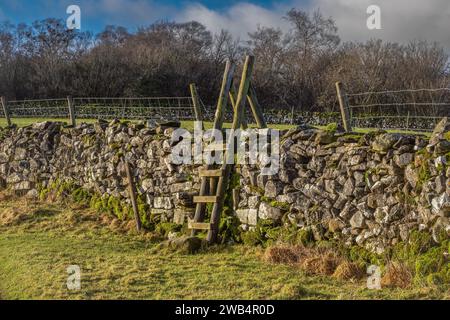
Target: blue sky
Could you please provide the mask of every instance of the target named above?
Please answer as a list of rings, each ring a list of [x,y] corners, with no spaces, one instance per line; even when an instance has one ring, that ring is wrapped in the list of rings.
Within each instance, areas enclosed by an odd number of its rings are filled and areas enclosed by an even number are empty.
[[[223,13],[239,4],[246,3],[253,6],[263,8],[269,11],[284,4],[289,4],[290,0],[283,0],[274,2],[271,0],[246,0],[245,2],[240,0],[229,0],[225,1],[215,0],[200,0],[196,1],[178,0],[75,0],[0,0],[0,20],[3,21],[7,20],[14,23],[24,22],[29,23],[33,21],[50,17],[54,17],[63,19],[67,19],[66,8],[70,5],[74,4],[80,6],[82,13],[82,29],[96,32],[103,29],[107,24],[115,24],[122,25],[131,29],[150,23],[156,20],[166,19],[171,20],[180,20],[182,13],[193,7],[203,7],[214,12]]]

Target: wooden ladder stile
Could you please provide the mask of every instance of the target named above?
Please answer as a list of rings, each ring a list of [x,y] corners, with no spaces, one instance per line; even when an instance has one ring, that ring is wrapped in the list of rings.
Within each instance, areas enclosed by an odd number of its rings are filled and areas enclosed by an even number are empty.
[[[217,105],[213,129],[222,130],[224,113],[233,79],[235,67],[230,61],[227,61],[225,67],[221,89]],[[212,165],[209,164],[200,170],[201,181],[199,193],[199,196],[206,196],[210,194],[214,194],[215,188],[217,181],[216,177],[208,176],[201,174],[210,170],[217,169]],[[200,223],[204,220],[205,216],[206,203],[202,202],[197,202],[193,223],[189,223],[189,229],[191,229],[191,235],[195,236],[198,230],[205,230],[203,229],[197,229],[195,223]]]
[[[235,148],[233,138],[225,144],[220,144],[212,142],[208,147],[209,152],[223,152],[222,165],[213,165],[209,164],[199,170],[199,175],[201,178],[201,183],[199,195],[194,197],[194,203],[196,203],[196,209],[194,219],[188,221],[188,226],[193,236],[195,236],[198,230],[208,230],[207,243],[213,243],[217,241],[220,218],[224,205],[225,194],[227,190],[234,165]],[[225,70],[214,123],[214,129],[222,130],[224,110],[230,98],[233,109],[233,122],[230,136],[233,137],[236,130],[242,127],[246,128],[247,126],[245,119],[245,104],[247,99],[250,95],[250,81],[254,63],[254,56],[247,56],[245,61],[240,84],[237,95],[232,88],[234,67],[228,60]],[[203,222],[206,214],[205,209],[206,204],[213,204],[210,222],[208,223]],[[259,108],[256,102],[254,107]],[[256,121],[259,124],[264,121]]]

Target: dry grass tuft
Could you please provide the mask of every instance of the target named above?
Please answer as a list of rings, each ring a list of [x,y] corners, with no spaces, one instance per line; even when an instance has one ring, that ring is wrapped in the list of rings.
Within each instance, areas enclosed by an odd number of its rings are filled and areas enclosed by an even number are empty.
[[[274,246],[268,248],[265,252],[264,256],[264,260],[271,263],[282,264],[294,264],[298,263],[300,258],[299,251],[298,247],[288,246]]]
[[[9,200],[13,199],[13,195],[7,192],[3,191],[4,192],[0,192],[0,202],[5,201],[11,201]]]
[[[347,261],[344,261],[337,267],[333,275],[333,277],[339,280],[358,280],[362,279],[365,275],[365,269],[358,265],[358,264]]]
[[[332,252],[328,251],[322,252],[318,251],[317,253],[303,260],[300,266],[308,275],[332,275],[335,271],[338,265],[341,263],[342,259]]]
[[[283,245],[281,246],[274,246],[267,249],[264,256],[264,260],[271,263],[296,265],[308,274],[313,275],[332,275],[342,260],[338,255],[331,251],[325,249],[307,248],[303,246],[289,246]]]
[[[381,282],[382,287],[392,288],[396,287],[401,288],[406,288],[410,286],[412,282],[413,276],[411,271],[405,264],[398,262],[391,262],[387,265],[384,276],[382,277]]]

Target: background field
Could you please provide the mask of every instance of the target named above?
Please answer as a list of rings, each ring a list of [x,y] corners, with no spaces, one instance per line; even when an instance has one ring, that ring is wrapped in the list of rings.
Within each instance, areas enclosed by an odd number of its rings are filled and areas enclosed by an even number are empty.
[[[46,121],[55,121],[68,122],[68,119],[54,118],[20,118],[18,119],[13,119],[13,123],[20,127],[28,126],[34,123]],[[293,128],[295,127],[294,125],[276,124],[269,124],[268,126],[271,128],[282,130]],[[427,136],[431,136],[429,132],[418,133],[414,131],[396,130],[385,130],[388,132],[396,132],[408,134],[419,134]],[[181,121],[181,126],[188,130],[193,130],[194,126],[194,121]],[[354,132],[359,133],[368,133],[366,132],[376,131],[376,129],[356,128],[355,127]],[[78,123],[84,122],[87,123],[94,123],[98,120],[94,119],[83,119],[78,121]],[[212,128],[213,124],[212,122],[204,122],[206,130]],[[4,118],[0,118],[0,127],[6,127],[6,122]],[[224,123],[224,128],[230,128],[232,124],[228,123]],[[249,127],[256,127],[256,125],[250,123]],[[316,126],[319,128],[324,129],[324,126]]]

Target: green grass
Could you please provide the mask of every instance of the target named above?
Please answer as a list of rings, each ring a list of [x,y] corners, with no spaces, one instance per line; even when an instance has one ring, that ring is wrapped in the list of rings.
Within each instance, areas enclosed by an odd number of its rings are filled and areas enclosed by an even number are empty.
[[[56,118],[14,118],[13,120],[12,118],[12,123],[17,125],[18,127],[22,127],[26,126],[31,125],[34,123],[42,122],[46,121],[57,122],[62,122],[69,123],[70,119]],[[5,119],[4,118],[0,118],[0,127],[5,127],[7,124]],[[93,123],[97,121],[98,120],[92,119],[84,119],[80,122]]]
[[[401,130],[391,129],[387,129],[386,132],[391,133],[398,133],[407,134],[418,135],[431,136],[431,132],[421,132],[409,130]],[[353,132],[357,133],[361,133],[364,134],[372,132],[375,132],[379,129],[373,128],[353,128]],[[327,126],[315,126],[318,128],[324,130],[326,130]]]
[[[56,121],[68,123],[69,121],[68,119],[56,118],[16,118],[11,121],[19,127],[22,127],[30,125],[34,123],[48,121]],[[181,121],[181,126],[188,130],[194,130],[194,121]],[[275,124],[273,125],[269,125],[270,128],[279,129],[281,130],[288,129],[295,127],[291,125],[279,125]],[[98,120],[94,119],[78,119],[78,123],[82,122],[89,123],[94,123]],[[205,122],[205,128],[210,130],[213,126],[213,122]],[[6,127],[6,121],[4,118],[0,118],[0,127]],[[224,128],[231,128],[231,123],[224,123]],[[250,124],[249,127],[255,128],[257,126],[254,124]]]
[[[30,203],[20,199],[1,199],[0,204],[0,298],[5,299],[412,299],[449,298],[449,293],[442,292],[437,288],[417,288],[409,290],[385,289],[378,291],[366,289],[365,280],[357,283],[337,281],[330,277],[308,277],[295,267],[283,265],[269,265],[261,259],[262,249],[240,245],[231,247],[215,247],[194,255],[171,253],[157,248],[157,244],[152,243],[150,235],[138,235],[123,228],[116,228],[117,221],[106,219],[91,211],[71,205]],[[78,292],[69,291],[66,287],[67,274],[65,269],[72,264],[80,265],[82,273],[81,280],[82,289]]]
[[[296,127],[292,125],[278,124],[268,124],[268,127],[271,128],[280,130],[284,130]],[[181,124],[182,127],[188,130],[193,130],[194,128],[194,122],[192,121],[182,121]],[[204,122],[205,128],[209,129],[213,128],[213,122]],[[224,123],[223,127],[226,128],[231,128],[232,123]],[[249,124],[250,129],[251,128],[257,128],[257,124]]]

